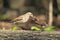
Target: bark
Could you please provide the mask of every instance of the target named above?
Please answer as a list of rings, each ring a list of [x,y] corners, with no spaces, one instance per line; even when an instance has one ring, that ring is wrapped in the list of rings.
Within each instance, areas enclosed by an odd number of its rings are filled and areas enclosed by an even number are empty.
[[[25,30],[27,31],[23,30],[18,30],[14,31],[10,30],[9,32],[9,30],[5,30],[4,32],[4,30],[0,30],[0,40],[60,40],[60,32],[57,31],[56,33],[56,31],[48,32],[34,31],[29,31]]]
[[[59,9],[60,11],[60,0],[57,0],[58,11]]]
[[[48,22],[49,26],[52,26],[53,18],[53,2],[54,1],[50,0],[49,5],[49,24]]]

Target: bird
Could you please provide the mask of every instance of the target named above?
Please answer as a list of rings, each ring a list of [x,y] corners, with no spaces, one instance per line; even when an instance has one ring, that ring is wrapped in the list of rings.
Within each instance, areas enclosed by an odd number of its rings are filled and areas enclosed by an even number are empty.
[[[28,18],[33,17],[33,14],[30,12],[28,12],[24,14],[19,16],[18,17],[13,19],[12,21],[15,23],[25,23],[30,19]]]

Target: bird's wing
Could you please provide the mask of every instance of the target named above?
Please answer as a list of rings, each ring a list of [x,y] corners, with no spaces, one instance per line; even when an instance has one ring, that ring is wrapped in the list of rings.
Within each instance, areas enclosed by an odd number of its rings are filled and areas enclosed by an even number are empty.
[[[19,21],[23,20],[23,17],[21,16],[18,17],[12,20],[13,21]]]
[[[29,17],[29,15],[27,14],[23,14],[25,15],[22,15],[18,17],[13,20],[15,22],[23,22],[23,23],[28,21]]]

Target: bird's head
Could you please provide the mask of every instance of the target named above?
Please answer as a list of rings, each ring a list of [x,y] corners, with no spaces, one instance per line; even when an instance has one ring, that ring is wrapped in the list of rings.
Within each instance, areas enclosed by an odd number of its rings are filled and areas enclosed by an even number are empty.
[[[26,15],[30,15],[28,16],[33,17],[33,14],[31,12],[27,12]]]

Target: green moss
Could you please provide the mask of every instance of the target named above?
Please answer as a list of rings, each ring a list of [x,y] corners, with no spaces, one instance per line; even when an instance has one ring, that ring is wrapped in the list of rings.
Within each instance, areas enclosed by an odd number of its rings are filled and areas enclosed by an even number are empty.
[[[33,26],[32,25],[31,30],[36,30],[37,31],[41,29],[36,26]]]
[[[13,30],[17,30],[18,28],[18,26],[15,26],[11,29]]]
[[[11,28],[6,29],[4,26],[2,29],[3,30],[18,30],[18,26],[14,26]]]
[[[49,26],[44,29],[46,31],[53,31],[55,27],[56,26]]]

